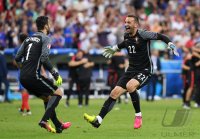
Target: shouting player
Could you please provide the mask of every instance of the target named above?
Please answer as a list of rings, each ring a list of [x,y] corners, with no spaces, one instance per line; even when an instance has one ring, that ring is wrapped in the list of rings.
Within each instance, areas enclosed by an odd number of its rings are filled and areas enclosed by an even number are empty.
[[[115,52],[119,50],[124,48],[127,49],[129,58],[129,66],[127,70],[124,75],[120,78],[117,84],[113,90],[111,92],[109,97],[105,102],[102,107],[99,114],[96,116],[91,116],[85,113],[84,115],[84,119],[86,120],[95,127],[98,128],[101,124],[104,118],[107,114],[113,107],[115,103],[117,98],[123,93],[128,91],[130,94],[131,98],[135,111],[135,115],[134,128],[137,129],[141,127],[142,125],[142,114],[140,109],[140,105],[139,96],[137,92],[137,90],[144,86],[148,81],[153,71],[153,67],[152,62],[150,56],[150,40],[161,40],[165,42],[175,55],[179,56],[179,55],[174,44],[172,43],[168,37],[162,34],[139,29],[139,18],[133,15],[128,15],[125,20],[125,38],[123,42],[119,44],[112,47],[107,47],[104,49],[103,56],[107,58],[111,58]]]

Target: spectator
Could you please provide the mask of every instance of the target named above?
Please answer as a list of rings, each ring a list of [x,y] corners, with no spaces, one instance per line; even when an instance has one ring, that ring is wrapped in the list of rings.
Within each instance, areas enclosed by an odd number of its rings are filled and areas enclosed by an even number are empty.
[[[63,36],[62,37],[62,32],[61,28],[59,28],[55,30],[55,32],[52,37],[52,48],[63,48],[65,43],[65,40]]]
[[[17,46],[18,42],[18,35],[17,37],[18,28],[16,27],[16,23],[14,22],[11,23],[11,28],[10,29],[7,33],[8,45],[8,47],[13,48]]]
[[[107,24],[108,23],[104,22],[102,23],[101,23],[97,34],[98,38],[98,41],[99,43],[102,47],[107,46],[108,46],[109,42],[108,41],[108,34],[110,34],[110,32],[107,28]]]
[[[26,0],[23,5],[24,10],[25,8],[26,14],[27,16],[31,18],[31,21],[33,18],[34,22],[38,16],[38,11],[36,10],[37,6],[37,4],[35,0]]]
[[[47,13],[52,17],[53,21],[55,20],[57,11],[58,11],[58,6],[59,8],[58,1],[56,0],[52,0],[49,2],[47,2],[46,10],[46,14]]]
[[[56,29],[58,27],[65,32],[61,36],[65,38],[65,42],[64,46],[68,48],[81,48],[85,42],[89,42],[90,37],[94,37],[102,47],[113,44],[119,41],[117,29],[123,27],[120,22],[123,22],[124,15],[128,13],[135,13],[139,15],[141,19],[141,26],[142,26],[153,31],[168,33],[173,32],[176,34],[176,29],[182,32],[179,34],[185,34],[189,38],[196,36],[195,34],[199,31],[200,25],[199,11],[198,1],[168,1],[164,0],[158,1],[151,0],[131,1],[106,1],[100,0],[96,1],[86,0],[80,0],[76,1],[68,0],[52,0],[36,1],[32,0],[20,1],[13,0],[8,2],[7,5],[2,5],[1,7],[0,20],[5,28],[6,29],[0,29],[0,40],[3,41],[3,47],[14,47],[18,44],[17,39],[12,39],[12,34],[19,34],[19,32],[24,32],[28,31],[29,35],[33,34],[35,31],[33,22],[38,15],[48,15],[52,18],[52,22]],[[181,39],[177,42],[184,46],[185,39]],[[147,26],[146,22],[149,22],[150,26]],[[14,24],[15,30],[11,29]],[[87,44],[86,49],[91,47]],[[3,34],[8,34],[6,38]],[[176,35],[172,35],[171,40]],[[89,38],[83,36],[88,36],[89,31]],[[53,32],[53,33],[57,33],[57,31]]]
[[[65,28],[67,20],[66,22],[65,12],[66,8],[66,7],[59,6],[56,14],[55,22],[56,26],[60,27],[61,28]]]
[[[65,43],[65,47],[68,48],[73,48],[73,33],[72,29],[70,25],[67,25],[64,29],[64,33]]]
[[[0,22],[0,46],[5,48],[6,46],[6,33],[5,32],[3,23]]]

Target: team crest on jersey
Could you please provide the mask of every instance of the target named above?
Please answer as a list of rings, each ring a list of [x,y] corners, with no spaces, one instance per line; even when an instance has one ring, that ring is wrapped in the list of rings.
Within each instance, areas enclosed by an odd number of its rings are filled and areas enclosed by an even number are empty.
[[[138,43],[139,38],[136,36],[135,38],[135,42]]]
[[[51,48],[51,44],[48,44],[47,47],[49,50]]]

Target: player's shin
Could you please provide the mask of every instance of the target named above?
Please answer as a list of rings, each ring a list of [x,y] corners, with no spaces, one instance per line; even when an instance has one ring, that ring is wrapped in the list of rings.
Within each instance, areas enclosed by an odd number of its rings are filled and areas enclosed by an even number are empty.
[[[102,119],[106,116],[109,111],[111,111],[116,102],[116,99],[114,99],[111,97],[109,97],[104,103],[102,108],[99,114],[99,115]],[[101,122],[100,120],[99,122]]]
[[[29,99],[29,95],[25,90],[25,107],[28,112],[30,110],[29,101],[28,103]]]
[[[61,127],[62,123],[58,120],[55,110],[56,109],[54,109],[51,116],[51,119],[56,128]]]
[[[55,126],[55,127],[59,127],[63,124],[58,120],[55,110],[56,109],[54,109],[52,113],[50,118]],[[48,102],[44,102],[45,110],[46,110]]]
[[[25,94],[26,96],[25,92],[22,92],[21,96],[22,94],[22,100],[21,111],[25,111],[24,110],[26,106],[26,104],[25,101],[26,97]]]
[[[55,111],[55,109],[59,103],[59,102],[61,98],[61,96],[57,95],[53,95],[50,99],[47,104],[45,113],[42,119],[42,121],[46,121],[49,120],[52,115],[53,111]]]
[[[134,92],[130,93],[131,98],[133,106],[134,106],[135,112],[135,113],[134,128],[137,129],[141,127],[142,125],[142,116],[140,108],[140,102],[139,95],[136,89]]]
[[[130,93],[130,96],[132,101],[133,107],[134,107],[136,116],[141,116],[140,102],[139,94],[138,93],[136,89],[135,91]]]

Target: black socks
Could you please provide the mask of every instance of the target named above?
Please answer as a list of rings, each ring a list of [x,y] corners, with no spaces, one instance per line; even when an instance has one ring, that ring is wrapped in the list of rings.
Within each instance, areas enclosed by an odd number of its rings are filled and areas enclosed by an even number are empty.
[[[55,110],[52,112],[52,114],[50,118],[55,126],[58,127],[62,126],[61,125],[61,122],[58,120]],[[48,102],[44,102],[45,109],[45,111],[48,103]]]
[[[141,112],[140,107],[140,100],[139,95],[136,89],[134,92],[130,93],[131,98],[133,106],[135,110],[135,113],[137,113]]]
[[[53,95],[48,102],[49,103],[45,102],[44,104],[45,106],[45,110],[46,110],[44,115],[42,119],[42,121],[46,121],[50,119],[51,118],[53,123],[56,125],[54,126],[58,125],[59,127],[58,122],[60,123],[57,118],[56,116],[55,109],[59,103],[59,102],[62,97],[58,95]]]
[[[104,103],[102,108],[99,114],[99,116],[103,119],[110,110],[111,112],[111,110],[113,107],[116,101],[116,99],[111,98],[110,96]]]

